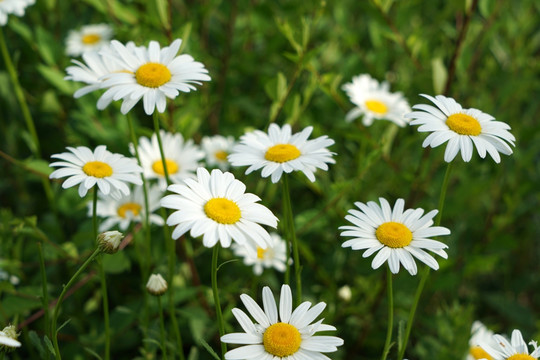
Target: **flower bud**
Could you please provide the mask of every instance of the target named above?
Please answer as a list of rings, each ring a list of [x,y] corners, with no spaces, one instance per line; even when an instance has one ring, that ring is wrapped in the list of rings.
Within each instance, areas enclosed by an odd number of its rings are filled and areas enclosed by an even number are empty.
[[[161,296],[163,294],[167,291],[168,287],[166,280],[159,274],[152,274],[149,279],[146,286],[148,292],[153,295],[157,296]]]
[[[0,351],[4,351],[7,352],[12,350],[17,347],[21,347],[21,343],[17,339],[19,334],[18,334],[14,325],[9,325],[3,329],[0,333]]]
[[[119,248],[120,243],[124,236],[121,232],[117,231],[107,231],[98,235],[98,246],[101,252],[108,254],[113,254],[117,252]]]
[[[338,296],[343,300],[346,302],[348,302],[351,300],[352,294],[351,288],[347,285],[345,285],[338,290]]]

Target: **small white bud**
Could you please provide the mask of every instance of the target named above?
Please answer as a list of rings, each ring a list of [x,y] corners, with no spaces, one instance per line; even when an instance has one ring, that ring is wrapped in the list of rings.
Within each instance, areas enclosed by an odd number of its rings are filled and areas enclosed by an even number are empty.
[[[161,296],[163,294],[167,291],[168,287],[166,280],[159,274],[152,274],[149,279],[146,286],[148,292],[153,295],[157,296]]]
[[[10,351],[17,347],[21,347],[21,343],[17,339],[19,334],[17,332],[15,326],[9,325],[3,329],[0,333],[0,350]]]
[[[108,254],[113,254],[117,252],[119,248],[120,243],[124,236],[121,232],[114,230],[116,231],[107,231],[102,233],[98,235],[98,246],[101,252]]]
[[[338,296],[343,300],[346,302],[348,302],[351,300],[352,294],[351,288],[347,285],[345,285],[338,290]]]

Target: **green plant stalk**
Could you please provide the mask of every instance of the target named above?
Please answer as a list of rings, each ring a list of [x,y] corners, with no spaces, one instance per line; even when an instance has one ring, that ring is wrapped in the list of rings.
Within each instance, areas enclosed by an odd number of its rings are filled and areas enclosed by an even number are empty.
[[[284,191],[282,186],[282,206],[283,216],[281,220],[283,224],[283,231],[285,235],[286,249],[286,265],[284,277],[284,284],[290,285],[290,272],[291,268],[290,264],[291,260],[291,242],[290,237],[287,233],[289,228],[288,223],[288,218],[284,215],[289,213],[291,211],[287,208],[290,204],[285,200],[289,195],[288,191]]]
[[[58,299],[53,312],[51,327],[51,331],[52,335],[53,343],[57,360],[61,360],[60,350],[59,349],[57,335],[57,323],[58,313],[64,298],[69,288],[73,285],[77,278],[86,268],[95,257],[101,253],[100,249],[96,248],[92,254],[88,258],[81,266],[64,287]]]
[[[288,174],[283,174],[282,179],[282,187],[284,203],[284,209],[285,213],[283,217],[287,219],[287,237],[290,238],[292,245],[294,266],[295,270],[296,292],[296,307],[300,304],[302,300],[301,268],[300,263],[298,247],[298,243],[295,230],[294,221],[291,202],[290,195],[288,179]]]
[[[225,334],[223,317],[220,304],[217,282],[217,275],[218,267],[217,267],[219,251],[220,243],[218,242],[213,248],[211,276],[212,289],[218,322],[220,338]],[[225,342],[220,341],[221,347],[222,357],[224,360],[227,349]]]
[[[163,311],[161,300],[161,296],[157,296],[158,306],[159,310],[160,322],[161,342],[162,352],[162,359],[168,360],[167,354],[166,347],[166,340],[165,329]]]
[[[387,284],[388,306],[388,325],[386,338],[381,360],[386,360],[387,357],[390,350],[392,336],[393,328],[393,283],[392,274],[389,267],[387,269]]]
[[[50,331],[49,324],[50,319],[49,304],[48,292],[47,287],[47,280],[45,264],[44,257],[42,242],[37,241],[39,253],[40,263],[40,268],[42,287],[42,304],[44,312],[45,328],[45,334],[51,338],[52,338]],[[48,354],[47,357],[48,359]]]
[[[413,323],[414,323],[415,315],[419,302],[422,293],[426,282],[430,274],[430,268],[426,265],[422,272],[421,276],[415,295],[413,304],[410,311],[405,332],[403,338],[403,342],[400,347],[397,360],[403,360]],[[438,204],[438,213],[435,222],[435,226],[439,226],[441,222],[443,209],[451,171],[451,162],[449,162],[447,166],[442,186]]]

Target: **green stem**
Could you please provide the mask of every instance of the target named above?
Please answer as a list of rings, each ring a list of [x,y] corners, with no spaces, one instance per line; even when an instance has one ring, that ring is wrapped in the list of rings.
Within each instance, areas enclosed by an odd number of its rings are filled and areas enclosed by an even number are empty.
[[[217,282],[217,275],[218,267],[217,269],[218,258],[220,243],[218,242],[213,248],[212,263],[211,276],[212,288],[215,306],[216,310],[216,315],[218,320],[219,332],[221,338],[225,334],[223,317],[222,314],[219,297]],[[222,358],[225,358],[225,354],[227,350],[226,344],[220,340],[221,346]]]
[[[402,343],[399,350],[398,360],[403,360],[404,355],[407,347],[408,341],[414,320],[416,311],[426,282],[430,274],[430,268],[426,266],[422,271],[419,283],[415,295],[413,304],[410,311],[408,320]],[[445,199],[451,171],[451,161],[447,166],[441,189],[438,206],[438,213],[435,222],[435,226],[439,226],[441,222]]]
[[[162,353],[162,357],[163,359],[167,359],[166,343],[165,329],[163,311],[161,300],[161,296],[157,296],[160,320],[161,341]]]
[[[159,113],[156,111],[154,111],[153,116],[154,128],[158,142],[159,149],[163,167],[165,179],[166,179],[167,186],[171,184],[171,182],[169,176],[167,167],[165,154],[164,154],[162,141],[160,133],[159,117]]]
[[[174,279],[176,254],[175,249],[176,242],[171,237],[170,231],[167,225],[163,226],[164,232],[168,255],[168,275],[170,287],[168,292],[168,301],[170,317],[172,322],[172,326],[174,331],[178,349],[179,355],[181,360],[184,360],[185,358],[183,350],[183,343],[181,335],[180,328],[178,324],[174,300]],[[162,211],[166,214],[166,210],[162,207]]]
[[[380,360],[386,360],[387,357],[390,350],[392,336],[393,328],[393,291],[392,274],[389,267],[387,269],[387,282],[388,304],[388,327],[387,332],[386,339],[383,352]]]
[[[287,174],[283,174],[282,179],[283,194],[284,204],[284,209],[285,213],[283,217],[287,219],[287,237],[291,240],[293,252],[293,258],[295,271],[296,289],[296,303],[297,307],[301,302],[302,298],[301,270],[298,247],[298,242],[296,236],[295,228],[289,189],[288,176]]]
[[[50,333],[49,323],[50,319],[49,302],[47,284],[47,280],[45,264],[42,243],[41,241],[38,241],[38,246],[40,262],[40,267],[42,287],[42,304],[44,312],[45,328],[45,334],[50,338],[52,337]]]
[[[64,287],[58,299],[53,312],[51,327],[52,338],[57,360],[61,360],[60,350],[59,349],[57,335],[57,323],[58,313],[64,298],[68,290],[74,283],[77,278],[84,270],[96,256],[100,254],[99,248],[96,248],[94,252],[90,256],[81,266]]]

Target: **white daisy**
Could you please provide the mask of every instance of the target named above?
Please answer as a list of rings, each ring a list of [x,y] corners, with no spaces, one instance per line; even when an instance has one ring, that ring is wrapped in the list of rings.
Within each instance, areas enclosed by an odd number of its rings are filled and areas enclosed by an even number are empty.
[[[13,14],[20,17],[24,15],[25,9],[27,7],[34,4],[36,0],[2,0],[0,3],[0,26],[4,26],[7,22],[7,18],[9,14]]]
[[[110,56],[120,62],[126,71],[109,74],[101,86],[107,90],[100,98],[97,105],[100,110],[104,109],[112,99],[116,101],[122,99],[121,112],[126,115],[142,97],[146,114],[151,115],[157,107],[159,113],[165,112],[166,104],[166,97],[173,99],[181,92],[189,92],[196,89],[193,84],[201,85],[201,81],[209,81],[208,72],[200,62],[195,62],[191,56],[186,54],[176,56],[181,44],[182,40],[177,39],[168,47],[161,49],[159,44],[155,41],[151,41],[148,48],[130,48],[115,40],[111,41],[111,46],[116,54],[108,53],[103,53],[104,56]]]
[[[85,196],[88,190],[97,184],[100,191],[105,195],[121,192],[128,196],[130,192],[126,182],[141,185],[142,181],[139,175],[142,170],[137,164],[135,160],[126,157],[122,155],[109,152],[104,145],[100,145],[93,151],[86,147],[82,146],[76,148],[70,147],[66,148],[71,152],[66,152],[50,156],[64,161],[55,162],[50,164],[51,167],[61,167],[50,174],[50,179],[56,179],[68,176],[69,178],[63,182],[62,187],[67,188],[80,184],[78,192],[81,197]]]
[[[346,121],[350,122],[360,116],[363,116],[363,124],[368,127],[376,120],[386,119],[391,121],[399,126],[404,127],[408,122],[404,115],[411,111],[409,104],[401,92],[395,92],[393,93],[389,91],[389,84],[385,82],[380,83],[367,74],[364,74],[353,77],[352,83],[347,83],[342,87],[349,97],[351,101],[356,107],[350,111],[346,116]]]
[[[201,145],[206,155],[206,162],[208,166],[213,167],[218,166],[222,171],[229,170],[230,164],[227,158],[235,144],[235,140],[232,136],[226,137],[220,135],[216,135],[211,137],[203,137],[202,140]]]
[[[17,340],[19,334],[18,334],[14,325],[9,325],[3,329],[0,333],[0,352],[2,352],[3,348],[9,351],[11,347],[12,348],[20,347],[21,343]]]
[[[292,296],[290,287],[282,284],[279,306],[279,320],[278,316],[278,309],[273,295],[269,287],[262,288],[264,310],[248,295],[242,294],[240,298],[252,317],[256,320],[255,325],[245,312],[237,308],[232,309],[233,314],[244,331],[243,333],[235,333],[227,334],[221,337],[221,342],[236,344],[247,344],[233,350],[228,351],[225,355],[225,360],[241,360],[245,359],[270,360],[284,359],[289,360],[330,360],[323,353],[335,352],[344,343],[341,338],[333,336],[315,336],[314,334],[321,331],[335,331],[336,327],[324,324],[322,319],[316,322],[312,323],[321,313],[327,305],[323,301],[312,307],[310,302],[304,302],[292,312]]]
[[[271,239],[271,243],[268,244],[268,248],[264,249],[249,241],[246,244],[242,245],[233,244],[233,250],[236,256],[242,256],[246,266],[253,266],[254,274],[258,276],[262,274],[264,268],[274,268],[282,273],[286,270],[287,252],[286,243],[277,233],[270,233]]]
[[[429,238],[433,236],[450,235],[450,230],[440,226],[433,226],[433,218],[439,211],[433,210],[424,215],[424,210],[420,208],[404,210],[404,199],[398,199],[392,210],[387,200],[380,198],[380,206],[372,200],[366,204],[359,202],[354,203],[361,211],[351,209],[345,218],[355,226],[343,226],[339,228],[347,231],[342,232],[340,236],[350,236],[355,237],[343,243],[342,247],[350,247],[354,250],[362,250],[367,249],[363,254],[364,258],[378,252],[372,262],[372,269],[378,269],[386,260],[392,273],[398,273],[401,264],[412,276],[418,272],[413,256],[436,271],[439,267],[436,260],[423,249],[428,250],[446,259],[447,255],[443,249],[447,248],[446,244]]]
[[[105,24],[97,24],[93,25],[82,26],[80,30],[72,30],[70,31],[66,40],[66,54],[70,56],[78,56],[89,51],[98,51],[105,46],[107,46],[112,37],[113,31],[109,25]]]
[[[444,157],[445,162],[451,162],[460,151],[462,158],[466,163],[472,158],[473,143],[481,158],[485,158],[487,152],[497,163],[501,162],[499,152],[506,155],[512,154],[513,150],[507,143],[514,146],[515,137],[509,132],[510,126],[503,122],[497,121],[490,115],[473,108],[465,109],[452,98],[439,95],[434,98],[428,95],[420,94],[435,104],[436,106],[421,104],[414,105],[413,109],[417,110],[405,116],[412,119],[410,125],[422,125],[418,128],[418,132],[431,132],[421,145],[425,147],[430,146],[434,148],[448,141]]]
[[[475,321],[472,325],[471,332],[471,337],[469,341],[469,352],[467,355],[466,360],[478,360],[482,359],[493,360],[493,359],[480,345],[481,342],[487,342],[491,346],[495,346],[498,344],[493,341],[493,332],[487,328],[484,324],[479,321]]]
[[[479,345],[490,355],[496,360],[537,360],[540,355],[540,347],[538,347],[536,341],[531,341],[529,344],[533,345],[534,350],[529,354],[527,343],[524,340],[520,331],[516,329],[512,332],[511,341],[510,343],[505,337],[497,334],[493,336],[494,343],[496,343],[494,347],[490,342],[482,341]]]
[[[191,140],[184,141],[184,139],[180,133],[170,133],[160,129],[160,131],[169,179],[174,183],[180,183],[187,178],[195,178],[194,173],[200,165],[199,163],[204,157],[204,152]],[[154,133],[150,139],[142,136],[139,140],[138,151],[141,163],[146,179],[158,179],[161,188],[165,190],[167,186],[162,159],[160,153],[157,135]],[[130,144],[130,151],[134,154],[133,144]]]
[[[233,152],[228,158],[232,166],[249,166],[245,173],[248,174],[262,168],[261,177],[265,178],[271,175],[271,182],[276,183],[281,177],[283,172],[302,171],[310,181],[315,182],[314,172],[317,168],[328,171],[328,163],[336,163],[332,157],[335,153],[329,151],[326,147],[333,145],[334,141],[325,135],[312,140],[307,140],[313,130],[311,126],[292,136],[290,124],[286,124],[281,128],[273,122],[269,127],[268,134],[259,130],[243,135],[240,139],[240,143],[233,147]]]
[[[123,231],[127,230],[131,222],[142,223],[145,218],[145,206],[143,186],[137,186],[127,195],[121,194],[116,198],[104,196],[100,193],[97,205],[97,216],[107,219],[99,225],[99,232],[110,230],[116,226]],[[152,213],[160,207],[160,200],[162,196],[162,192],[156,184],[148,189],[148,201],[150,210],[149,219],[150,223],[160,226],[164,224],[163,217]],[[93,204],[91,200],[88,204],[88,215],[92,217],[93,211]]]
[[[191,179],[185,179],[183,184],[174,184],[169,186],[168,190],[177,194],[165,196],[161,201],[162,207],[178,210],[170,215],[167,220],[167,225],[176,227],[172,235],[175,240],[189,230],[192,237],[203,236],[203,246],[212,247],[219,241],[223,247],[230,247],[232,239],[240,244],[245,244],[250,239],[265,250],[272,240],[269,234],[260,224],[277,228],[277,219],[268,208],[258,203],[259,197],[250,193],[245,193],[246,186],[230,173],[214,169],[210,174],[205,168],[198,168],[197,173],[197,180]]]

